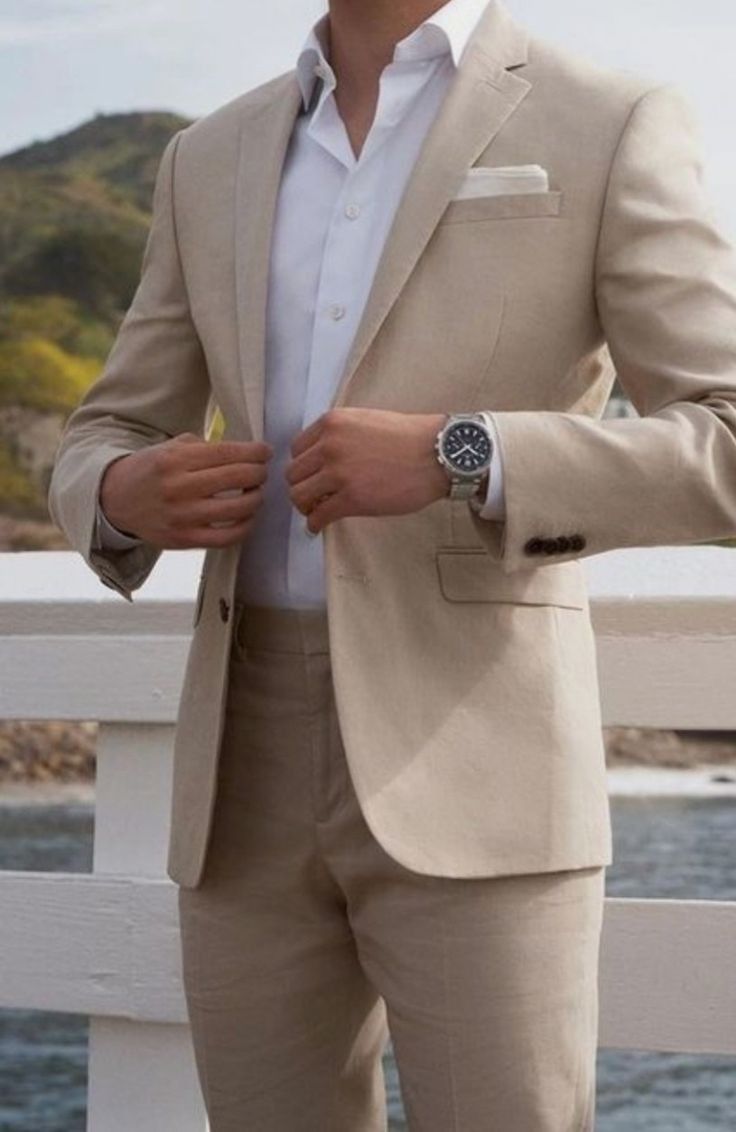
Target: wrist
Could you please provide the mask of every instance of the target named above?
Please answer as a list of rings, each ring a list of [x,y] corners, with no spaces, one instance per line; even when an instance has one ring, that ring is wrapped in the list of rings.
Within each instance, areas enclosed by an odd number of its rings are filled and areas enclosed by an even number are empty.
[[[425,417],[426,428],[423,432],[422,448],[428,459],[427,466],[427,480],[433,499],[437,500],[449,496],[451,488],[451,482],[446,470],[437,459],[435,444],[437,435],[447,421],[447,413],[430,414]]]
[[[125,453],[112,459],[105,468],[99,484],[98,495],[98,503],[103,516],[111,526],[128,537],[139,537],[132,534],[125,529],[125,518],[119,514],[119,509],[116,505],[120,495],[120,472],[119,467],[132,453]]]

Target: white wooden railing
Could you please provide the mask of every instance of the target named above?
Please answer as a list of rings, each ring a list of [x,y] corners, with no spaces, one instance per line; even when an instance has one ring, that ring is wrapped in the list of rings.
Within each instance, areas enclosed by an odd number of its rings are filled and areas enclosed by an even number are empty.
[[[78,1012],[90,1016],[88,1127],[91,1132],[204,1131],[206,1123],[195,1072],[181,983],[175,886],[166,875],[173,730],[191,626],[191,606],[203,552],[166,552],[132,604],[99,583],[78,555],[58,551],[0,555],[0,719],[99,720],[93,873],[86,875],[0,871],[0,1006]],[[736,728],[736,551],[716,546],[623,551],[585,559],[597,640],[605,724],[718,730]],[[736,903],[608,899],[601,964],[601,1044],[610,1048],[736,1054]]]

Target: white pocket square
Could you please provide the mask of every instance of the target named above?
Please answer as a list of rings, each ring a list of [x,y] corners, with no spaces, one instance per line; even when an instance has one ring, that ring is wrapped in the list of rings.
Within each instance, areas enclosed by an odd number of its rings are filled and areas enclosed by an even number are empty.
[[[539,165],[520,165],[503,167],[475,166],[468,169],[465,178],[453,199],[457,200],[498,195],[548,192],[549,188],[549,180],[547,171]]]

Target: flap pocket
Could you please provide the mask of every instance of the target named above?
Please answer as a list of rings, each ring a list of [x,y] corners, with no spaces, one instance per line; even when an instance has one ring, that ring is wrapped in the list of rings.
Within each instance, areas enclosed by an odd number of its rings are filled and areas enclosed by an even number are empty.
[[[584,610],[588,604],[586,580],[581,566],[575,562],[516,571],[508,575],[498,568],[485,550],[466,549],[440,551],[435,554],[441,592],[448,601],[463,602],[490,602],[537,605],[553,605]]]
[[[545,192],[498,194],[481,197],[451,200],[439,221],[441,225],[465,221],[543,217],[554,217],[560,214],[565,193],[560,190],[553,190]]]

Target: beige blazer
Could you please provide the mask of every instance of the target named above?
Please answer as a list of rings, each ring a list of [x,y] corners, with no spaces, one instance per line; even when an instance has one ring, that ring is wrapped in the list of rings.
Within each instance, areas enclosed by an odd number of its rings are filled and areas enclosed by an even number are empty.
[[[569,869],[610,863],[611,847],[595,649],[581,558],[617,547],[700,542],[736,534],[736,258],[714,222],[703,194],[697,128],[678,89],[596,66],[527,33],[496,0],[490,0],[403,195],[334,404],[419,412],[494,410],[505,465],[506,522],[482,521],[465,502],[442,500],[409,517],[342,519],[325,530],[326,584],[336,697],[347,758],[366,821],[389,854],[419,873],[466,877]],[[280,171],[301,96],[292,70],[237,98],[174,135],[161,160],[140,284],[103,372],[71,415],[58,450],[49,496],[50,513],[103,583],[131,599],[160,556],[154,545],[105,554],[92,546],[99,478],[112,458],[187,431],[202,433],[215,402],[224,414],[227,439],[263,436],[264,328],[269,242]],[[177,727],[169,875],[183,887],[199,882],[211,826],[231,630],[238,546],[205,553]],[[532,164],[549,170],[547,192],[452,200],[470,166]],[[616,371],[641,419],[601,419]]]

